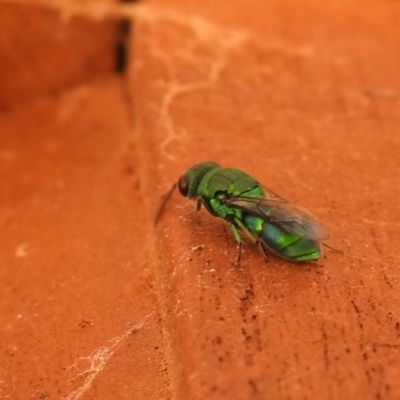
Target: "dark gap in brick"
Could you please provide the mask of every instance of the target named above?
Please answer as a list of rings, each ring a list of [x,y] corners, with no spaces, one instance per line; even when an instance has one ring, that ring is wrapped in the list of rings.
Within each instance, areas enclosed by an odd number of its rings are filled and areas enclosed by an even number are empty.
[[[131,28],[132,21],[128,19],[121,19],[117,25],[117,37],[115,45],[115,65],[114,69],[117,74],[123,74],[126,70],[129,57],[129,39]],[[120,3],[135,3],[140,2],[137,0],[120,0]]]

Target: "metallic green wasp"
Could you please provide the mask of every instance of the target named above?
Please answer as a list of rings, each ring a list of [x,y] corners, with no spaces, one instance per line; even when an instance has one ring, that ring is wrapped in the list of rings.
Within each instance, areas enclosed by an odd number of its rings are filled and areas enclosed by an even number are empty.
[[[222,168],[214,162],[203,162],[188,169],[179,179],[177,186],[182,195],[191,199],[197,199],[197,210],[204,206],[211,215],[221,218],[230,223],[235,238],[241,248],[242,239],[239,232],[243,232],[250,240],[256,244],[263,257],[267,259],[265,248],[268,248],[280,256],[292,262],[300,262],[316,260],[321,257],[321,242],[328,238],[328,233],[309,212],[298,206],[291,204],[260,184],[256,179],[241,170],[230,168]],[[164,211],[165,206],[176,186],[176,183],[166,195],[156,217],[156,222]]]

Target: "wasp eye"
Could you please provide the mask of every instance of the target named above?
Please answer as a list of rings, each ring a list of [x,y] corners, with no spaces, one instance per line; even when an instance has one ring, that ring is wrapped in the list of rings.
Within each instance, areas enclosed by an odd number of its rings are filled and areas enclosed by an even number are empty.
[[[180,177],[178,183],[178,188],[181,194],[186,197],[188,193],[189,185],[188,179],[186,174]]]

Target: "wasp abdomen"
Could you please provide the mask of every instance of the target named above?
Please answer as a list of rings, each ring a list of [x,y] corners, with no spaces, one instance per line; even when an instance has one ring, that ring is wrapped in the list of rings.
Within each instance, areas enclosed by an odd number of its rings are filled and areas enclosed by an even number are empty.
[[[318,242],[306,239],[300,237],[286,232],[270,223],[265,221],[260,218],[250,215],[246,215],[244,218],[247,225],[251,231],[258,235],[261,240],[271,249],[283,257],[293,261],[318,260],[321,255],[320,246]]]

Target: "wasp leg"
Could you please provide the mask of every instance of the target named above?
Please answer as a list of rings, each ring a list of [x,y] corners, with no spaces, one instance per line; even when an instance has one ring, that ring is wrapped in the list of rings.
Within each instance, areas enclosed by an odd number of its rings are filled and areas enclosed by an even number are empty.
[[[252,233],[239,219],[235,218],[234,221],[238,228],[242,230],[249,237],[252,242],[256,244],[259,251],[266,262],[268,259],[263,247],[263,243],[256,234]]]
[[[239,264],[241,257],[242,239],[235,225],[232,222],[231,227],[231,229],[233,233],[235,239],[238,243],[239,250],[238,255],[236,262],[236,265],[239,266]]]
[[[339,249],[337,249],[325,243],[322,243],[324,246],[331,250],[335,252],[338,252],[343,254],[344,252],[343,250]]]
[[[200,198],[198,198],[196,204],[196,208],[192,211],[186,214],[183,214],[184,217],[187,217],[201,210],[201,207],[203,203],[202,202]]]
[[[260,253],[266,262],[268,262],[268,259],[266,254],[264,250],[264,244],[261,240],[257,240],[256,244],[257,244],[258,249]]]

